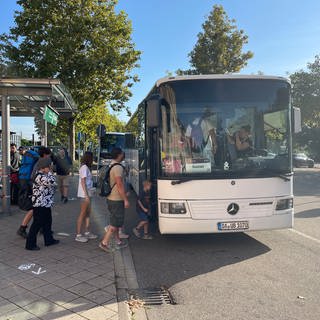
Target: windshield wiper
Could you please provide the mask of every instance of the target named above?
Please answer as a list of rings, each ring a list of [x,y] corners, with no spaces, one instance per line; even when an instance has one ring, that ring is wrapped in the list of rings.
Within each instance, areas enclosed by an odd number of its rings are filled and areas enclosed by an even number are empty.
[[[284,180],[285,181],[290,181],[290,177],[294,175],[293,174],[292,172],[290,173],[288,173],[282,174],[277,171],[270,170],[268,171],[274,174],[278,177]]]
[[[195,179],[185,179],[183,180],[174,180],[170,182],[172,183],[170,184],[175,185],[187,182],[194,180]]]
[[[281,175],[277,176],[285,181],[290,181],[290,177],[294,174],[290,173],[288,174],[279,174]]]
[[[285,181],[290,181],[290,177],[293,176],[293,173],[279,173],[279,171],[275,170],[270,170],[269,168],[268,172],[273,174],[282,179]],[[171,181],[171,185],[175,185],[191,181],[195,179],[196,178],[190,178],[188,179],[183,179],[175,180]]]

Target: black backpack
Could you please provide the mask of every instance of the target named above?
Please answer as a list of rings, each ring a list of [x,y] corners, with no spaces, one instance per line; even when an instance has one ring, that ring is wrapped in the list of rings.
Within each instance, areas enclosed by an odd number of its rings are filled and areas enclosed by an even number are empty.
[[[111,165],[110,165],[106,172],[105,176],[101,184],[100,193],[99,195],[103,197],[109,196],[112,191],[113,187],[114,189],[115,183],[112,187],[110,184],[110,172],[113,167],[117,165],[121,165],[119,166],[124,167],[119,163],[115,163]]]

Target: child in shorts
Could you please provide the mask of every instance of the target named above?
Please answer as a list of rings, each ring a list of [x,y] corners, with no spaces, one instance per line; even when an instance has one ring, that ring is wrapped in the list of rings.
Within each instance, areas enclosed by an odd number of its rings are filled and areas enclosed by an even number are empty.
[[[141,238],[147,240],[153,239],[153,237],[148,233],[149,229],[149,219],[151,212],[150,200],[151,194],[151,189],[152,185],[150,181],[147,180],[143,182],[143,189],[140,195],[137,200],[137,212],[139,216],[140,220],[140,221],[137,226],[133,229],[133,233],[139,238]],[[141,232],[140,234],[142,227],[144,231],[144,233],[142,237],[141,236]]]

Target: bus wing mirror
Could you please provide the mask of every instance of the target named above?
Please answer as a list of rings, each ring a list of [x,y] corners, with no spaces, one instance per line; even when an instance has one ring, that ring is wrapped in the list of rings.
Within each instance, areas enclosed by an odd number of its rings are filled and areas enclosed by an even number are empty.
[[[300,108],[294,107],[293,108],[293,127],[294,133],[298,133],[302,131],[301,122],[301,112]]]
[[[146,116],[147,122],[147,126],[151,128],[155,128],[159,127],[160,123],[160,102],[158,98],[151,98],[151,99],[147,101],[146,110],[147,118]]]

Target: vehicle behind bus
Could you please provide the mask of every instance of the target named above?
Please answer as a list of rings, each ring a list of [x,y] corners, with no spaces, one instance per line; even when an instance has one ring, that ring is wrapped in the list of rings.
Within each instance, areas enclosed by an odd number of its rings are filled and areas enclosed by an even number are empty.
[[[99,170],[98,185],[101,185],[101,180],[104,178],[106,171],[110,164],[111,160],[111,152],[113,148],[117,147],[122,149],[126,153],[130,149],[132,149],[134,142],[134,137],[131,133],[125,132],[127,133],[117,132],[107,132],[104,136],[100,138],[100,145]],[[124,160],[123,165],[127,168],[126,160]]]

